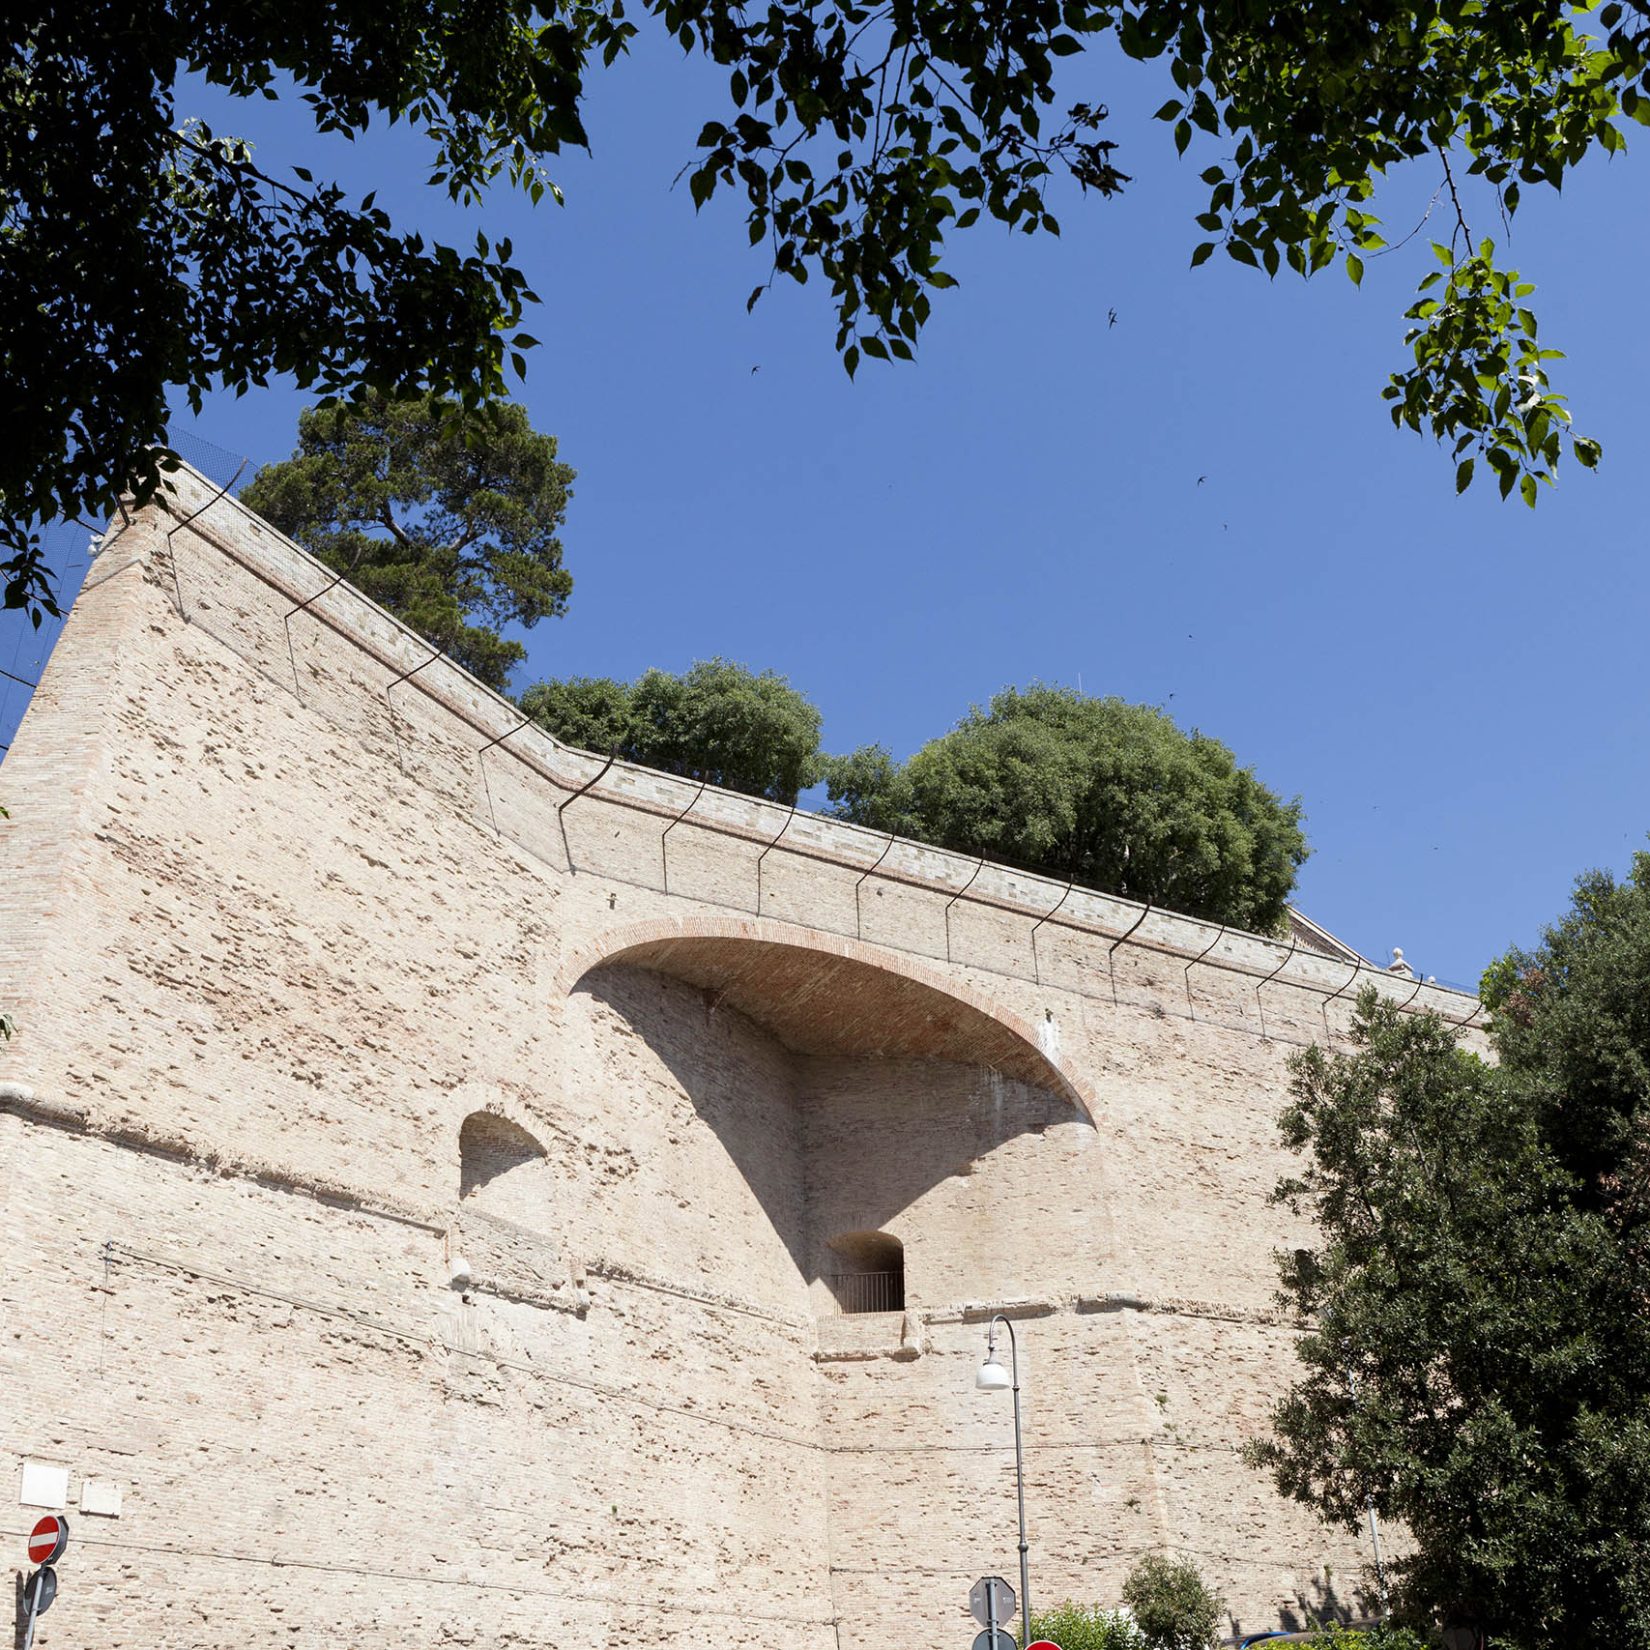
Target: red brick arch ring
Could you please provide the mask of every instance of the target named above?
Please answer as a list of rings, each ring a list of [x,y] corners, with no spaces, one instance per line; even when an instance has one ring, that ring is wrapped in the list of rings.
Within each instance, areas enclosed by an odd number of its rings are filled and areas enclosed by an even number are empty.
[[[640,967],[684,981],[772,1032],[785,1045],[800,1052],[939,1058],[986,1067],[1062,1096],[1092,1123],[1096,1110],[1091,1088],[1042,1047],[1031,1024],[975,987],[897,953],[836,934],[767,919],[657,919],[610,930],[566,959],[557,985],[562,996],[570,995],[593,970],[610,964]]]

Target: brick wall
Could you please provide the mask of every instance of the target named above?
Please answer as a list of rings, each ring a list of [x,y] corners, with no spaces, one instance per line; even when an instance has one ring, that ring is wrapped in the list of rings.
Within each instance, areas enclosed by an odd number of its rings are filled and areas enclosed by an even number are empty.
[[[0,1059],[1,1449],[68,1468],[74,1535],[42,1646],[553,1644],[567,1639],[865,1647],[895,1631],[964,1646],[968,1583],[1015,1566],[1012,1435],[1007,1399],[971,1389],[991,1310],[1014,1312],[1024,1380],[1035,1597],[1112,1601],[1133,1558],[1158,1547],[1192,1554],[1247,1628],[1356,1584],[1368,1554],[1277,1501],[1237,1455],[1290,1375],[1293,1329],[1273,1311],[1271,1250],[1297,1236],[1264,1196],[1283,1166],[1274,1135],[1291,1047],[1341,1031],[1355,979],[1333,960],[564,750],[241,509],[186,472],[176,497],[110,538],[0,776],[0,994],[21,1028]],[[905,1245],[906,1312],[843,1318],[829,1295],[834,1235],[883,1230]],[[1375,974],[1377,986],[1467,1023],[1472,1001]],[[119,1516],[74,1515],[86,1479],[120,1483]],[[16,1562],[33,1516],[12,1488],[0,1508]]]

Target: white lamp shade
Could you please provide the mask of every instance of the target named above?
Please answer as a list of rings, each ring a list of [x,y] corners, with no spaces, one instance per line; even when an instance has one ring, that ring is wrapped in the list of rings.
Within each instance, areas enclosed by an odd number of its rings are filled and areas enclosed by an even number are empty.
[[[1011,1379],[1009,1371],[991,1355],[979,1368],[976,1375],[976,1389],[984,1391],[998,1391],[1010,1389]]]

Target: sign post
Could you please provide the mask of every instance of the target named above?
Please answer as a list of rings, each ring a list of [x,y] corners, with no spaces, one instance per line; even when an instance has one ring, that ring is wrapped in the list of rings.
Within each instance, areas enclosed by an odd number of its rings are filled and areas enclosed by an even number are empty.
[[[38,1521],[29,1535],[27,1549],[29,1561],[39,1566],[25,1583],[23,1592],[24,1622],[21,1650],[32,1650],[36,1621],[51,1605],[57,1595],[58,1583],[54,1566],[66,1548],[69,1533],[67,1517],[47,1514]]]
[[[1016,1650],[1013,1638],[999,1626],[999,1622],[1012,1619],[1016,1604],[1016,1596],[1012,1587],[999,1576],[987,1576],[979,1579],[970,1590],[969,1599],[970,1611],[984,1629],[973,1641],[972,1650]]]

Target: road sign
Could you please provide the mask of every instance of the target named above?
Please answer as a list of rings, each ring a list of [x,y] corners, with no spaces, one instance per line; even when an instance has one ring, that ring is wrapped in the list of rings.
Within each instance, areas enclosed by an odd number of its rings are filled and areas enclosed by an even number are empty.
[[[1062,1650],[1055,1642],[1044,1639],[1034,1641],[1027,1650]]]
[[[979,1579],[970,1590],[969,1603],[972,1615],[983,1627],[989,1627],[1012,1620],[1018,1600],[1013,1589],[1002,1577],[987,1576]],[[991,1592],[995,1591],[995,1611],[991,1610]]]
[[[54,1515],[48,1515],[41,1518],[34,1527],[28,1539],[28,1556],[30,1562],[39,1565],[47,1565],[55,1563],[64,1551],[68,1538],[68,1522],[66,1518]]]
[[[1009,1633],[999,1628],[994,1632],[988,1629],[978,1633],[973,1641],[972,1650],[1016,1650],[1015,1641]]]
[[[25,1610],[36,1617],[49,1609],[57,1594],[58,1587],[56,1571],[48,1565],[42,1567],[24,1583]]]
[[[48,1564],[43,1564],[24,1582],[23,1593],[24,1620],[21,1650],[32,1650],[38,1616],[50,1608],[57,1594],[57,1578],[55,1570]],[[59,1522],[44,1519],[43,1523]]]

